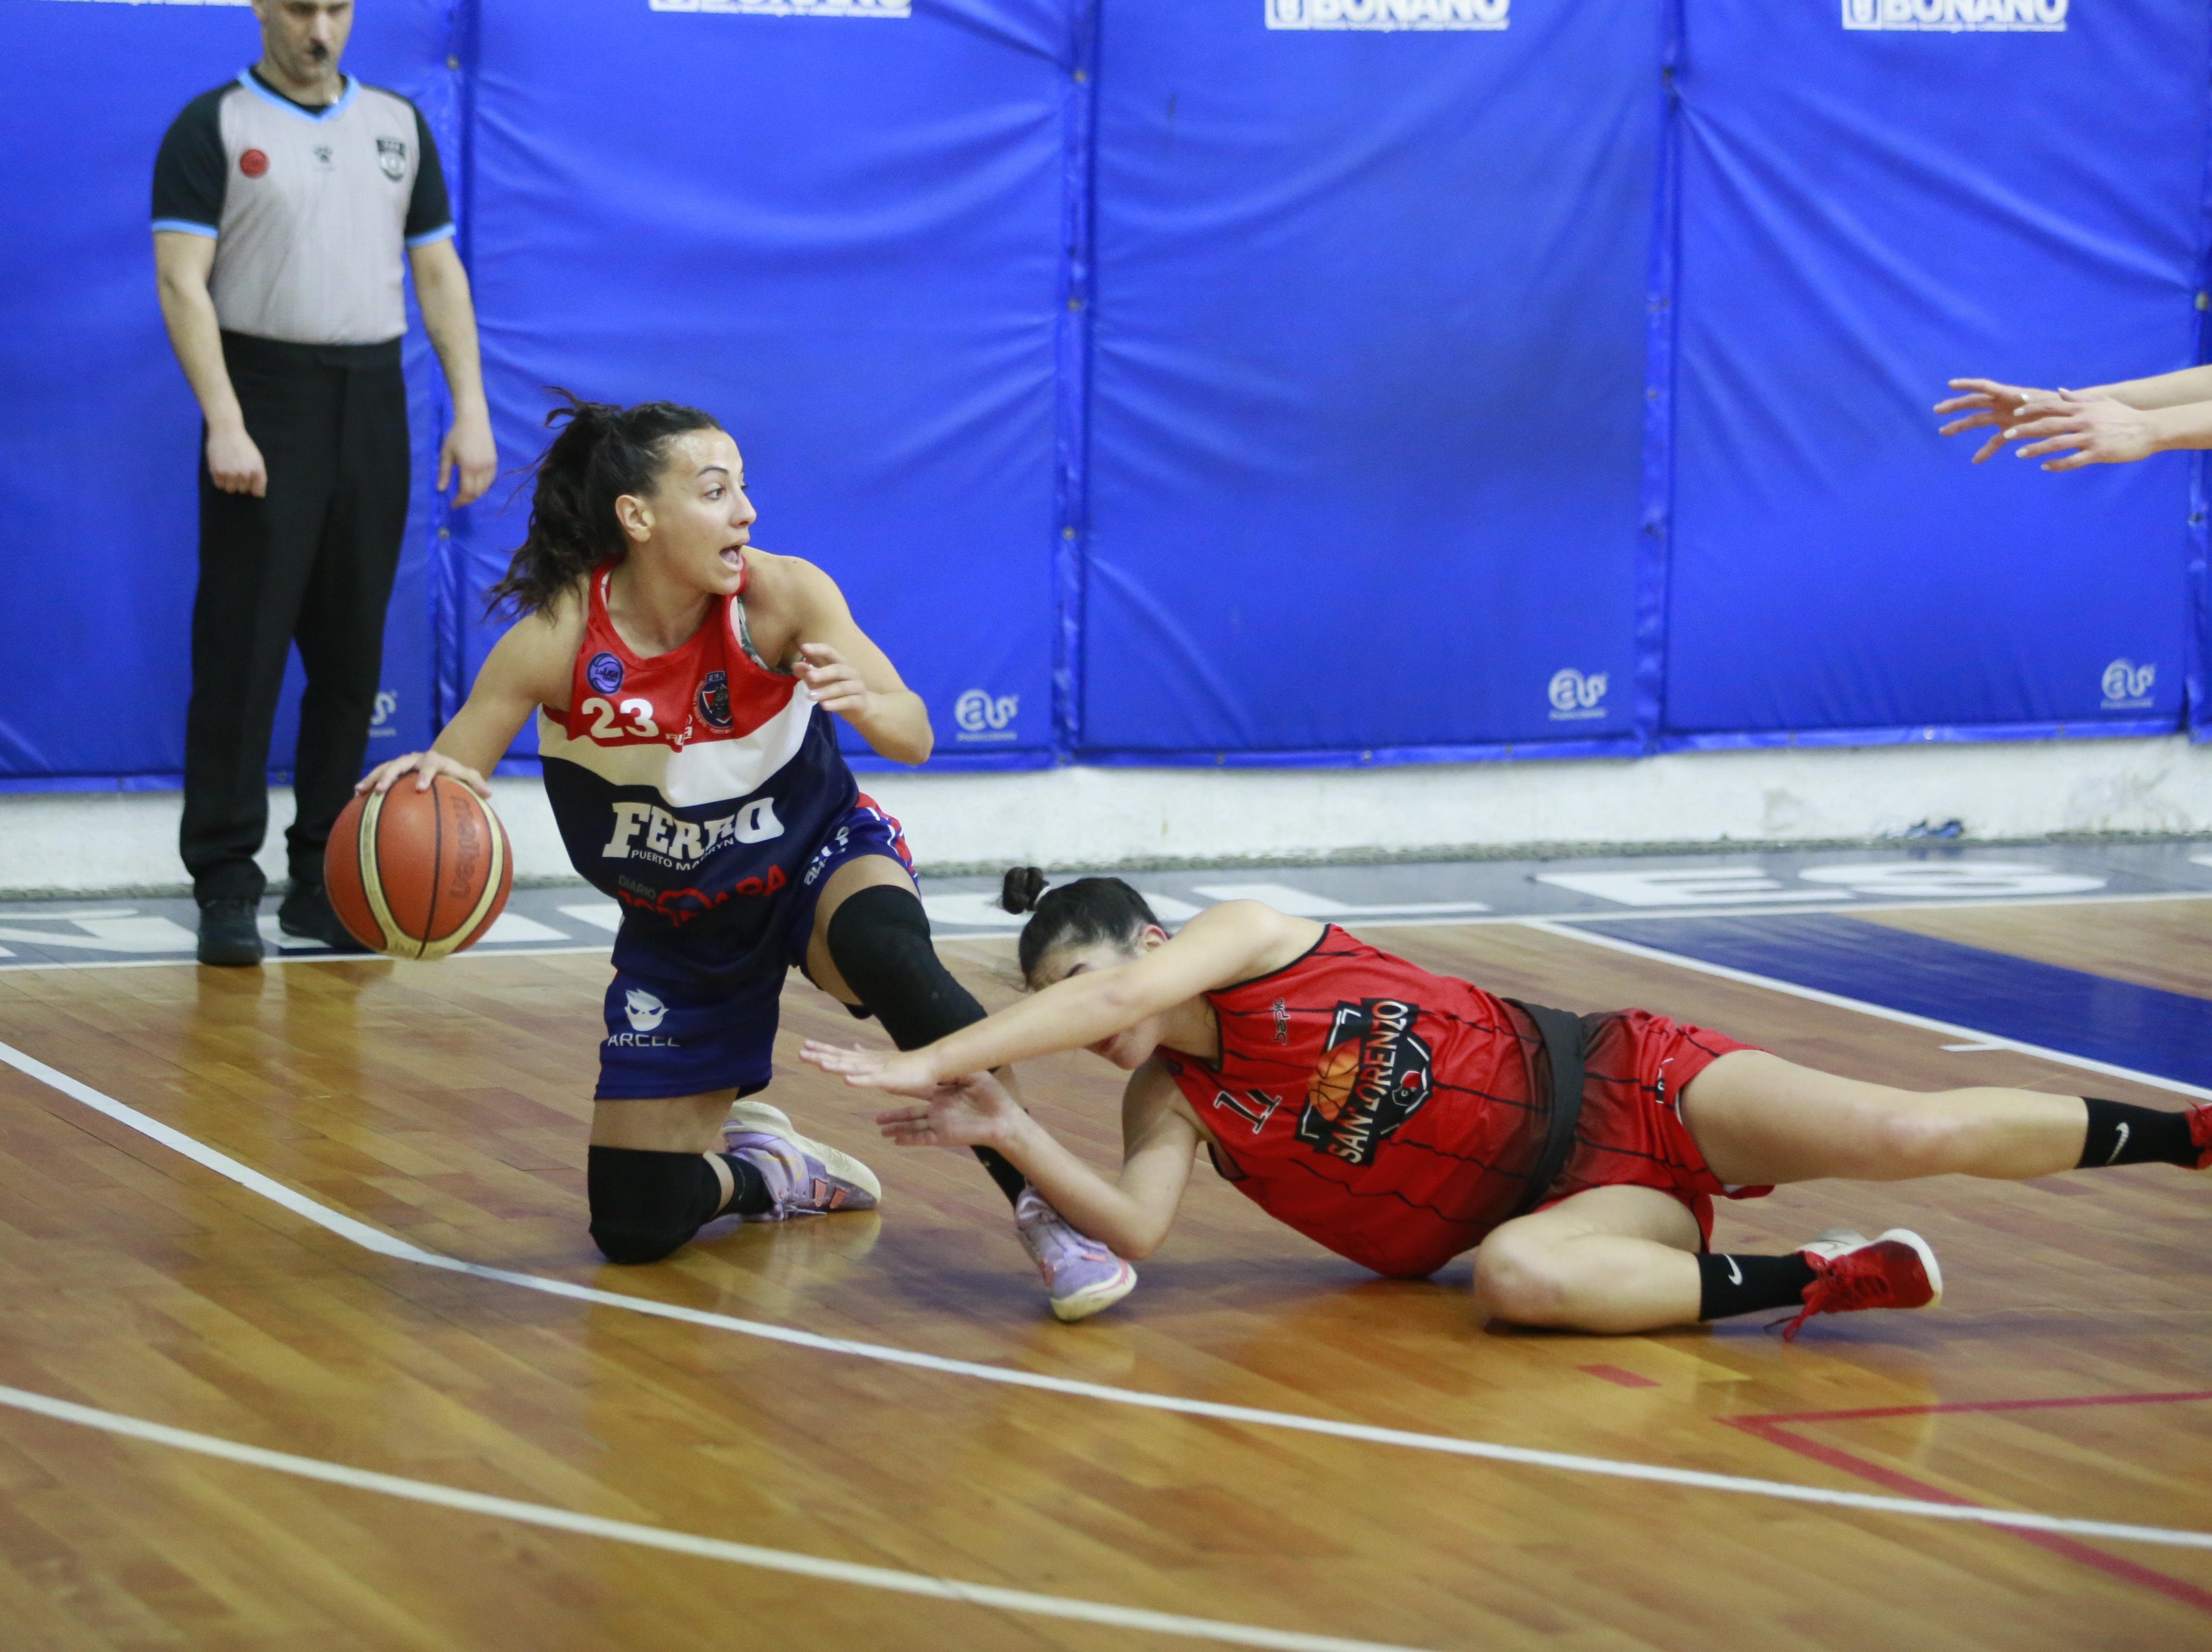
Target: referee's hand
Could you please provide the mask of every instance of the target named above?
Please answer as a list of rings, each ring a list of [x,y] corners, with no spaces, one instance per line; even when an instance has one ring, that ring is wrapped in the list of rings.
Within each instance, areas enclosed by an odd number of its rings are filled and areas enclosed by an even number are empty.
[[[206,461],[216,487],[223,492],[266,497],[268,472],[260,450],[242,426],[233,429],[210,429],[206,444]]]

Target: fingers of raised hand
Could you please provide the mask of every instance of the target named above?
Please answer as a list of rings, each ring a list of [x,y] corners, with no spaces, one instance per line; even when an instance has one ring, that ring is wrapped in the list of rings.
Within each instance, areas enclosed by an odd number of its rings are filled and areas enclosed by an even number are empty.
[[[1992,434],[1973,456],[1972,463],[1978,464],[1984,462],[2002,450],[2006,440],[2004,433],[2001,429]]]

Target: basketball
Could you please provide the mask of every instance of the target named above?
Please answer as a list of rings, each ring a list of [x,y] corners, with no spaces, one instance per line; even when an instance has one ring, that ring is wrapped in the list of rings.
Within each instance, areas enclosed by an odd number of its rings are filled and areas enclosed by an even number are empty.
[[[441,774],[426,791],[404,775],[386,792],[359,794],[342,811],[325,848],[325,877],[331,905],[354,938],[374,950],[408,959],[437,959],[465,949],[481,938],[500,914],[512,890],[514,857],[503,827],[491,807],[465,784]]]

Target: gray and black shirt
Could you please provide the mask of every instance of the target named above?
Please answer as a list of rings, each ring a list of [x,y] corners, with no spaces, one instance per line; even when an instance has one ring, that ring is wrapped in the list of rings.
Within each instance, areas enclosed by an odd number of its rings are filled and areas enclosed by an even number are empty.
[[[155,167],[152,228],[206,235],[218,241],[209,286],[221,327],[230,332],[305,344],[372,344],[395,339],[405,331],[402,252],[454,234],[447,191],[431,135],[415,106],[399,94],[346,77],[343,95],[326,108],[308,108],[281,95],[250,70],[187,104],[163,139]]]

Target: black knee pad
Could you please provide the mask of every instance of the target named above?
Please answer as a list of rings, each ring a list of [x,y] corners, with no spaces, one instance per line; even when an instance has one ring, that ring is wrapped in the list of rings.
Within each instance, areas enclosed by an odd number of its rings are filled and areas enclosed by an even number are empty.
[[[716,1212],[723,1199],[720,1181],[703,1156],[593,1145],[587,1152],[587,1191],[592,1238],[611,1263],[641,1264],[660,1260],[688,1242]]]
[[[896,1046],[902,1050],[918,1048],[986,1017],[981,1005],[946,970],[932,945],[927,918],[917,896],[909,889],[876,884],[858,891],[842,902],[828,925],[826,938],[832,959],[843,979],[878,1019]]]

